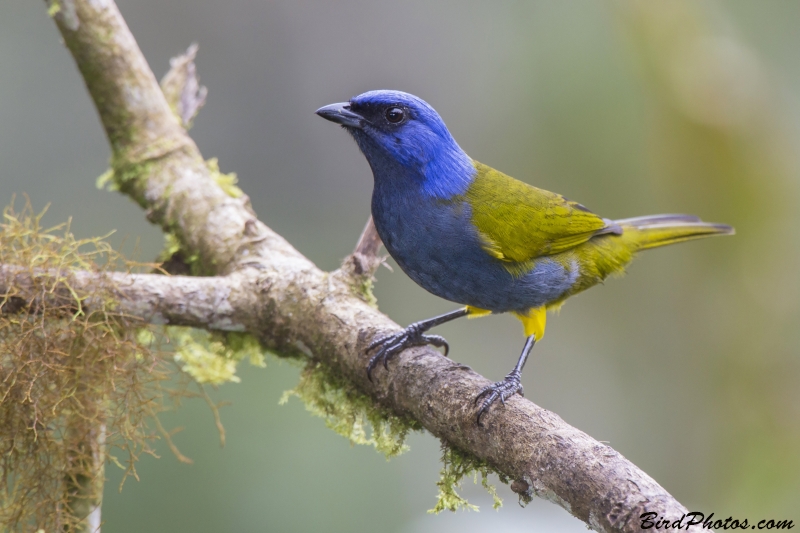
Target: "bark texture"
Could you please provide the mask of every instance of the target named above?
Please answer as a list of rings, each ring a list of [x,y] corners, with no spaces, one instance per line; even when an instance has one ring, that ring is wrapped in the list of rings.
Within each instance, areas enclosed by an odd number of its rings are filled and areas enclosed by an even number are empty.
[[[515,491],[535,494],[555,502],[599,532],[640,531],[640,514],[650,511],[674,520],[688,511],[651,478],[611,448],[565,423],[560,417],[517,395],[490,410],[483,419],[485,427],[476,426],[473,399],[490,381],[427,347],[409,349],[392,360],[389,372],[376,371],[374,384],[367,379],[365,346],[378,334],[400,328],[368,303],[361,291],[377,266],[378,243],[367,227],[356,252],[334,273],[323,272],[255,217],[246,197],[233,198],[217,185],[197,148],[170,107],[113,0],[74,0],[74,19],[56,16],[57,25],[85,80],[110,142],[115,183],[145,209],[149,220],[177,236],[188,254],[196,254],[204,273],[220,277],[201,278],[116,274],[104,275],[117,289],[121,305],[127,312],[153,322],[251,332],[272,350],[300,351],[326,365],[393,412],[413,417],[435,436],[479,458],[514,480]],[[0,270],[0,291],[14,286],[16,297],[24,300],[25,273],[6,266]],[[75,273],[75,282],[97,283],[96,274]]]

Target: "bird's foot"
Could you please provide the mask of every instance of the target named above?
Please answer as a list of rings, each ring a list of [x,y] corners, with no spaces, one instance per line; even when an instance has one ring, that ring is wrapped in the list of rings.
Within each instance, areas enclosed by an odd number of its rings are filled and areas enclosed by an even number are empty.
[[[368,377],[372,382],[372,371],[381,361],[384,367],[388,370],[388,363],[389,359],[407,348],[415,346],[432,345],[438,347],[444,347],[445,351],[444,355],[447,356],[449,350],[449,346],[447,342],[443,337],[436,335],[424,335],[426,329],[422,323],[415,323],[410,325],[402,331],[397,333],[379,338],[371,343],[367,348],[366,352],[368,353],[376,348],[380,348],[377,352],[370,360],[367,366],[367,373]]]
[[[502,381],[496,382],[482,389],[475,399],[475,405],[485,396],[477,415],[477,424],[482,427],[481,418],[488,410],[493,403],[498,399],[505,405],[505,400],[517,392],[524,397],[523,388],[520,378],[520,372],[516,371],[511,371]]]

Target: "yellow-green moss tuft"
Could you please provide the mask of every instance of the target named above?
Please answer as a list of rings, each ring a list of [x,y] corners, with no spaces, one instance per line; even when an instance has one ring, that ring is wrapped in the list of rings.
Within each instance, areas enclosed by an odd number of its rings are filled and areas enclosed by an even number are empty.
[[[152,161],[146,161],[139,163],[124,162],[116,160],[112,160],[112,164],[110,168],[96,179],[96,188],[111,191],[119,191],[126,192],[132,190],[135,182],[143,177],[150,174],[152,167],[155,163]]]
[[[177,236],[172,233],[164,233],[164,247],[159,257],[159,261],[166,261],[173,257],[173,256],[181,251],[181,243]]]
[[[119,189],[114,179],[114,170],[110,168],[102,174],[96,178],[95,185],[97,189],[101,190],[116,191]]]
[[[57,1],[52,1],[48,7],[47,13],[51,18],[56,16],[60,11],[61,13],[61,6],[59,2]]]
[[[490,473],[496,473],[487,463],[472,455],[452,447],[442,442],[442,461],[443,465],[440,475],[440,479],[437,483],[439,490],[435,507],[427,512],[437,514],[445,510],[454,512],[460,509],[478,511],[478,507],[470,503],[456,492],[465,476],[473,475],[473,482],[477,483],[479,473],[481,477],[481,484],[493,498],[493,508],[497,509],[502,506],[502,500],[497,494],[495,487],[487,481]],[[506,477],[498,473],[502,483],[509,482]]]
[[[238,180],[236,173],[232,172],[227,174],[222,173],[219,168],[218,158],[211,158],[212,159],[205,161],[211,177],[224,192],[233,198],[238,198],[242,197],[244,193],[236,184]]]
[[[174,359],[186,373],[199,383],[217,385],[228,382],[240,383],[240,379],[236,374],[236,364],[247,357],[253,366],[266,367],[264,351],[260,343],[254,336],[244,333],[228,333],[210,332],[183,327],[167,327],[167,333],[175,352]]]
[[[362,275],[357,278],[357,283],[353,288],[357,295],[365,301],[370,306],[377,309],[377,299],[374,295],[373,291],[374,287],[374,277]]]
[[[318,416],[324,418],[327,426],[346,438],[353,444],[371,445],[388,458],[401,454],[408,449],[405,440],[410,432],[423,429],[416,421],[395,416],[376,406],[373,401],[345,380],[340,378],[316,361],[309,361],[301,374],[300,381],[294,389],[285,392],[279,402],[283,405],[292,396],[296,396],[304,402],[307,410]]]

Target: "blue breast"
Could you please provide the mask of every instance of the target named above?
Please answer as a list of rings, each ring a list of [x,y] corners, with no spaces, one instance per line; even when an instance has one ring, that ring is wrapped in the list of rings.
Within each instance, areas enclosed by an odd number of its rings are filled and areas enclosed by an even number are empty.
[[[497,312],[518,311],[541,306],[558,299],[576,282],[578,268],[568,268],[550,258],[540,259],[534,262],[530,271],[519,277],[512,276],[501,261],[492,257],[482,249],[478,235],[471,222],[471,208],[463,199],[441,200],[431,197],[416,187],[398,183],[402,178],[394,174],[395,180],[376,179],[372,202],[372,214],[378,232],[387,250],[406,274],[418,284],[433,294],[451,301]]]

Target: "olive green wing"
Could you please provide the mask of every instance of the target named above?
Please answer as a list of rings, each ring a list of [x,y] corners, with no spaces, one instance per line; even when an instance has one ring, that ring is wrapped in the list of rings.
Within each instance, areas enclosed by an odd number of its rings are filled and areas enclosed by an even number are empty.
[[[537,188],[510,177],[492,168],[475,161],[477,175],[464,197],[472,208],[472,221],[484,242],[484,250],[496,258],[510,262],[526,262],[537,257],[555,254],[580,245],[599,233],[615,232],[616,228],[609,226],[606,220],[590,211],[580,204],[568,200],[561,195]]]

